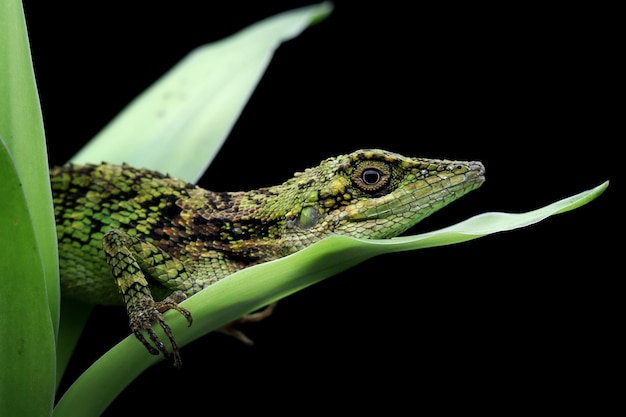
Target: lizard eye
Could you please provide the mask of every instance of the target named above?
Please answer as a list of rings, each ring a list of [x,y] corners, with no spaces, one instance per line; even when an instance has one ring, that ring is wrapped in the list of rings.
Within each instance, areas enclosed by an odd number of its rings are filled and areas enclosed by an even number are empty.
[[[352,177],[353,182],[362,190],[370,192],[379,190],[388,183],[390,176],[390,171],[388,166],[383,163],[374,163],[373,161],[357,168]]]
[[[382,172],[376,169],[366,169],[361,175],[361,179],[363,183],[369,186],[375,186],[382,178]]]

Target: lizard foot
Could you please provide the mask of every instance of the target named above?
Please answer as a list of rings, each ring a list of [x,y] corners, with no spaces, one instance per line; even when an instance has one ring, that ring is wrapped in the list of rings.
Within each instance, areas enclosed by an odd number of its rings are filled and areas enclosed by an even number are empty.
[[[192,324],[192,317],[189,311],[179,306],[178,303],[186,299],[185,294],[180,291],[176,291],[161,301],[156,302],[151,299],[143,299],[141,303],[135,305],[132,311],[129,311],[129,324],[131,329],[136,337],[147,349],[152,354],[157,356],[160,352],[167,360],[172,360],[175,367],[180,368],[182,364],[179,350],[171,329],[164,319],[162,313],[170,309],[175,310],[182,314],[186,319],[189,326]],[[155,322],[163,329],[171,345],[172,353],[169,352],[152,327]],[[142,331],[146,332],[153,344],[147,341]]]
[[[276,302],[270,304],[265,308],[263,310],[245,315],[236,320],[229,323],[216,330],[222,333],[235,338],[245,344],[250,346],[255,343],[241,331],[235,328],[236,325],[241,323],[256,322],[260,321],[270,316],[273,312],[277,304]]]

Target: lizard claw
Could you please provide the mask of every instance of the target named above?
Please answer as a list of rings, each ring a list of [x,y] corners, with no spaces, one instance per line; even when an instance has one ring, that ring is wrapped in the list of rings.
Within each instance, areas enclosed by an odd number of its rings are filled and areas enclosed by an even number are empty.
[[[173,365],[177,368],[182,367],[182,362],[177,344],[170,327],[164,319],[162,313],[171,309],[178,311],[186,318],[189,326],[192,324],[192,317],[189,311],[179,306],[178,303],[184,300],[187,297],[180,291],[176,291],[161,301],[156,302],[151,299],[144,299],[146,305],[139,306],[135,305],[133,311],[128,313],[130,318],[129,323],[131,329],[136,337],[147,349],[153,355],[163,354],[166,359],[173,361]],[[162,328],[171,345],[172,353],[169,352],[152,327],[155,322]],[[144,337],[143,330],[147,333],[152,344]]]

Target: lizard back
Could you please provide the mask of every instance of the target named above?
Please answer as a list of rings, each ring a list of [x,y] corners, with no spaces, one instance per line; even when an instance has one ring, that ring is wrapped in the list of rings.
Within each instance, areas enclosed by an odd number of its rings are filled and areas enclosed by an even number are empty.
[[[270,230],[269,224],[257,222],[250,214],[243,225],[237,215],[243,192],[212,192],[161,173],[125,165],[100,164],[96,165],[72,165],[51,169],[51,181],[59,247],[61,284],[64,295],[100,304],[121,304],[122,300],[111,276],[111,269],[105,262],[102,239],[107,230],[117,229],[154,245],[175,258],[185,260],[190,271],[199,268],[198,258],[203,258],[205,267],[196,275],[201,276],[192,292],[238,270],[272,256],[274,252],[268,246],[251,242],[265,239]],[[168,290],[151,281],[153,289],[166,295]]]

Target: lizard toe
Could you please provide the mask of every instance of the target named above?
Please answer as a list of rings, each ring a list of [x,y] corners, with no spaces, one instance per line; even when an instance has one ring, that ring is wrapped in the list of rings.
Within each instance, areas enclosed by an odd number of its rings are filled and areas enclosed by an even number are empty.
[[[181,291],[175,291],[164,299],[155,303],[155,309],[162,313],[169,310],[175,310],[184,316],[188,323],[188,326],[191,326],[192,322],[192,316],[190,311],[184,308],[179,306],[178,303],[186,299],[188,297]]]
[[[162,354],[165,359],[172,360],[175,366],[179,368],[182,363],[178,347],[170,327],[164,319],[162,312],[171,309],[184,310],[183,315],[190,314],[187,310],[181,308],[176,304],[169,301],[164,303],[152,301],[139,310],[134,310],[130,315],[129,325],[135,336],[146,348],[151,354],[156,355]],[[169,342],[171,349],[171,354],[161,339],[157,334],[152,327],[154,323],[158,324],[162,329]],[[147,334],[148,338],[143,334]]]

